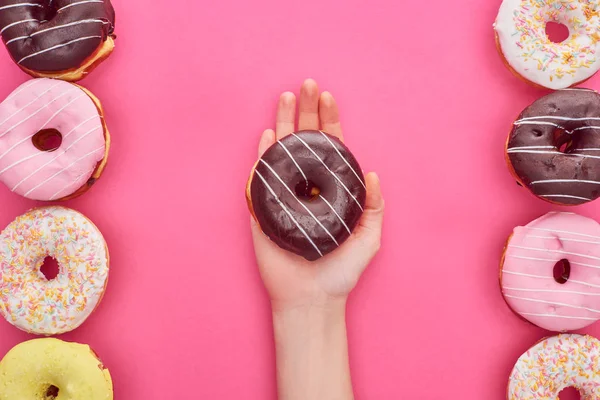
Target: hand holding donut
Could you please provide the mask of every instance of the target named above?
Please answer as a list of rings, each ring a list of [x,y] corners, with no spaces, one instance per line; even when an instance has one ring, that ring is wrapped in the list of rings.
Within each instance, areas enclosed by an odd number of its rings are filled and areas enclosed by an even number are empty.
[[[278,398],[282,400],[306,399],[321,400],[337,399],[350,400],[354,398],[349,367],[345,317],[346,299],[370,261],[379,250],[384,207],[378,176],[373,173],[363,176],[357,162],[344,145],[337,105],[332,95],[327,92],[321,94],[314,80],[306,80],[300,92],[298,130],[295,134],[296,97],[287,91],[280,97],[275,131],[270,129],[263,133],[259,146],[259,161],[253,171],[249,186],[254,189],[249,201],[254,214],[257,210],[251,199],[264,200],[266,206],[257,209],[271,215],[278,225],[270,230],[271,240],[253,215],[252,231],[258,266],[272,302],[277,366]],[[303,201],[294,196],[292,182],[300,177],[300,185],[296,189],[313,198]],[[257,181],[264,198],[257,198],[253,181]]]
[[[363,215],[348,240],[339,246],[336,250],[313,262],[278,247],[262,232],[260,226],[252,219],[252,229],[256,256],[263,280],[273,302],[278,307],[294,306],[337,298],[345,298],[354,287],[367,265],[379,250],[383,216],[384,204],[377,175],[371,172],[365,178],[367,193]],[[299,101],[299,113],[298,130],[317,130],[321,128],[329,134],[343,140],[337,105],[332,95],[327,92],[320,94],[316,83],[312,80],[307,80],[302,86]],[[259,157],[278,140],[283,138],[295,131],[296,98],[293,93],[287,92],[280,96],[277,114],[276,130],[268,129],[262,135],[259,146]]]

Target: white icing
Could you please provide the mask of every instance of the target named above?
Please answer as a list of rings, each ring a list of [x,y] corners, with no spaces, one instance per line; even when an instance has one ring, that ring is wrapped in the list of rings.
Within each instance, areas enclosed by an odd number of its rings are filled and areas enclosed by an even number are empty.
[[[598,3],[594,1],[582,0],[561,1],[557,0],[541,0],[537,1],[521,0],[504,0],[501,6],[494,26],[502,53],[509,65],[520,75],[530,82],[552,89],[564,89],[586,80],[600,69],[600,59],[597,54],[600,49],[600,19],[597,12]],[[552,43],[545,33],[546,22],[556,22],[566,25],[570,32],[569,38],[561,43]]]

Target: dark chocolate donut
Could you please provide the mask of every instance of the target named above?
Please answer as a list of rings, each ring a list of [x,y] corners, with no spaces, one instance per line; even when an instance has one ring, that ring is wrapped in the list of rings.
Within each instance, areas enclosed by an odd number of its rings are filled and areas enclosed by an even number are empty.
[[[538,197],[550,202],[563,205],[579,205],[600,198],[600,93],[586,89],[565,89],[548,95],[538,100],[524,110],[515,123],[507,142],[507,159],[511,170],[520,183]]]
[[[54,73],[76,70],[96,55],[107,40],[113,38],[115,19],[115,13],[110,0],[0,0],[0,32],[11,56],[18,65],[26,71]]]
[[[280,247],[313,261],[333,251],[349,237],[362,215],[366,197],[366,186],[360,166],[347,147],[336,138],[319,131],[301,131],[287,136],[268,149],[258,162],[251,176],[247,194],[254,216],[264,233]]]

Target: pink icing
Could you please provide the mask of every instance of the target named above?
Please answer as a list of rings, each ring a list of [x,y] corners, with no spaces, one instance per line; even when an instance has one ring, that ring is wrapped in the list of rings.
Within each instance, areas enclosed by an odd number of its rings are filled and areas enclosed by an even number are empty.
[[[580,329],[600,320],[600,224],[591,219],[572,213],[552,212],[532,222],[525,227],[516,227],[507,247],[501,275],[503,295],[512,309],[524,318],[538,326],[551,331],[565,332]],[[563,285],[554,279],[554,265],[565,258],[570,264],[570,277]]]
[[[48,201],[68,196],[83,186],[93,173],[99,161],[104,158],[105,148],[105,139],[100,116],[95,104],[85,92],[75,85],[63,81],[48,79],[33,79],[20,86],[0,105],[0,179],[10,190],[30,199]],[[62,142],[59,148],[51,152],[38,150],[34,145],[32,139],[35,134],[42,129],[55,129],[62,134]]]

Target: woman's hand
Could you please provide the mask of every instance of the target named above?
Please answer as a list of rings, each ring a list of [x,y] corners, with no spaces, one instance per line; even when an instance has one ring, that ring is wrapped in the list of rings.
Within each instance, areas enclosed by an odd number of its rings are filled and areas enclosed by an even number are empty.
[[[351,236],[343,245],[331,253],[314,262],[310,262],[299,256],[281,249],[265,236],[256,222],[252,219],[252,229],[255,251],[261,275],[270,296],[274,311],[307,306],[325,307],[330,302],[344,302],[371,260],[379,250],[384,209],[379,180],[376,174],[370,173],[365,176],[367,191],[365,210],[361,220]],[[338,108],[333,96],[327,92],[320,93],[316,82],[309,79],[304,82],[300,91],[298,127],[295,126],[296,106],[296,98],[292,92],[283,93],[279,100],[275,130],[269,129],[262,134],[259,146],[259,157],[278,140],[298,130],[322,130],[343,140]]]

